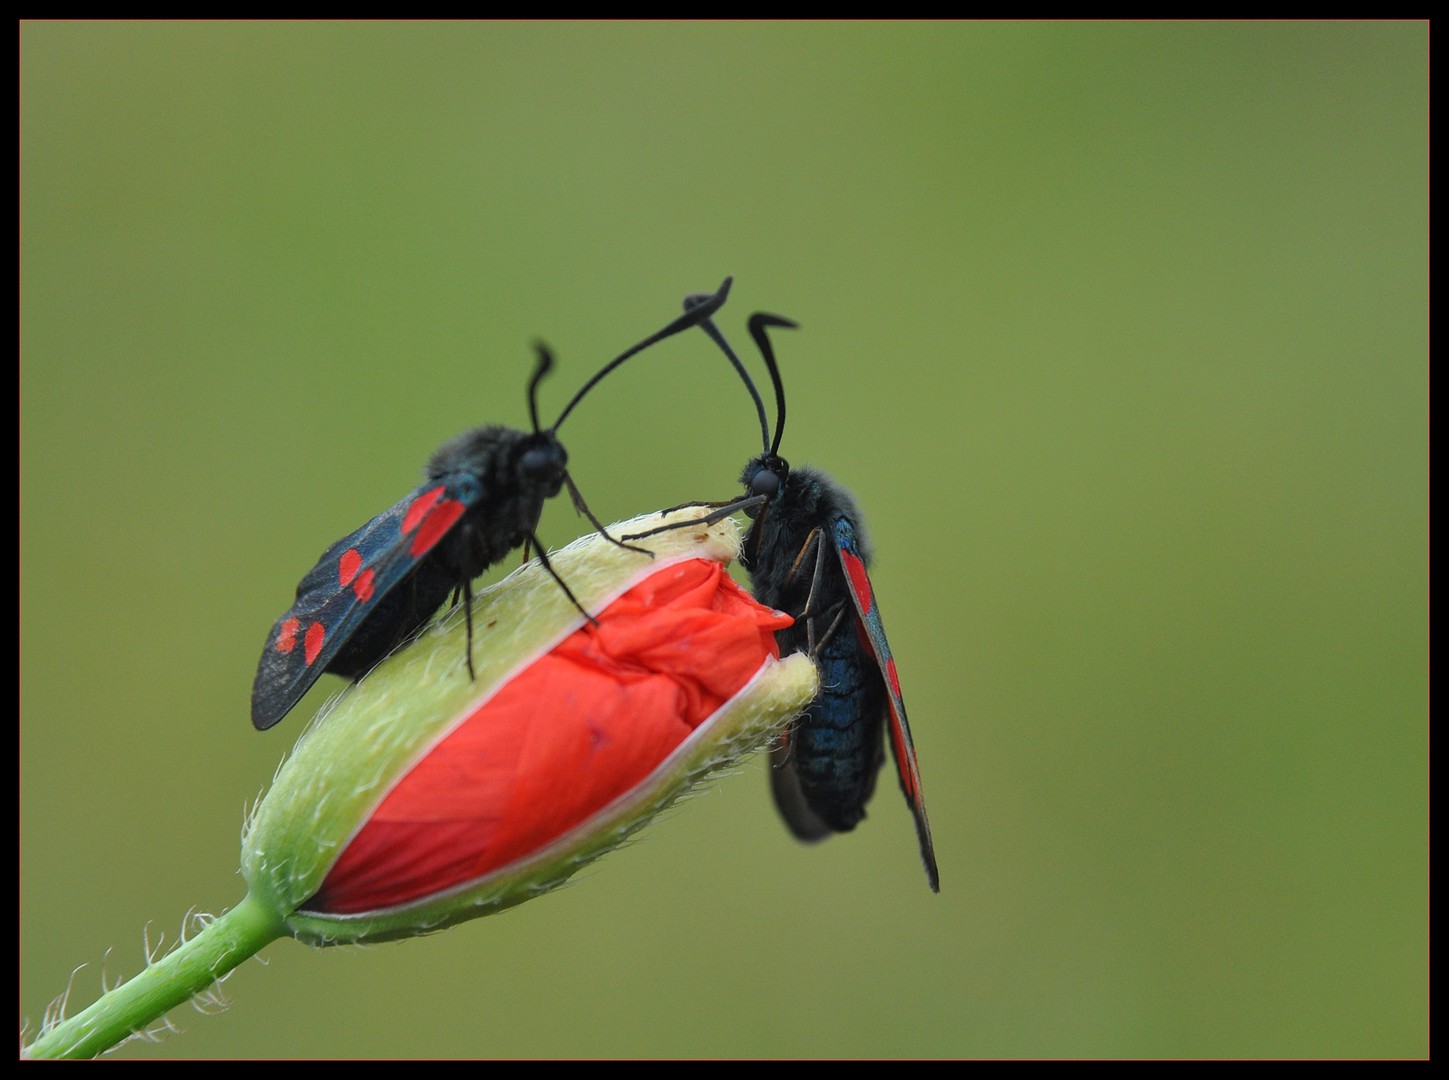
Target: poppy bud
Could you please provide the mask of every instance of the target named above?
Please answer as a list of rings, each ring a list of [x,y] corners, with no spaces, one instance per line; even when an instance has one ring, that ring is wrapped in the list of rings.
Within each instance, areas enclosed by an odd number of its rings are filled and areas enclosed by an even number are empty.
[[[616,846],[710,771],[766,744],[816,693],[816,670],[804,656],[779,660],[773,634],[791,619],[756,603],[724,570],[738,548],[737,528],[726,521],[658,534],[645,541],[653,559],[592,534],[549,557],[554,569],[596,621],[586,619],[542,565],[532,563],[478,598],[473,610],[473,679],[468,678],[464,616],[455,611],[343,693],[301,740],[246,826],[241,864],[253,898],[279,915],[291,935],[313,944],[385,940],[423,933],[507,907],[555,887],[592,859]],[[632,524],[640,530],[660,523],[653,517]]]
[[[728,577],[724,565],[738,552],[738,530],[730,520],[650,536],[651,557],[592,534],[550,557],[551,564],[593,618],[587,619],[542,566],[533,562],[474,601],[471,679],[464,614],[452,612],[341,693],[305,733],[246,825],[241,858],[249,895],[171,951],[70,1019],[49,1019],[25,1057],[93,1057],[138,1031],[282,935],[318,945],[409,937],[508,907],[558,886],[583,865],[621,842],[710,771],[768,743],[813,698],[819,681],[813,664],[801,654],[779,660],[773,633],[791,619],[758,604]],[[616,533],[656,526],[660,517],[613,526]]]

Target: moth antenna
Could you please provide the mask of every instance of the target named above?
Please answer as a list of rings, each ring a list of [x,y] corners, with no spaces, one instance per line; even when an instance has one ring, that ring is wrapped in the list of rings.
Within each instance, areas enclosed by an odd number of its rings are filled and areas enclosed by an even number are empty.
[[[586,517],[594,527],[597,533],[609,542],[621,548],[654,557],[654,553],[643,548],[628,544],[612,536],[588,507],[580,491],[567,471],[562,475],[569,491],[575,509]]]
[[[534,344],[538,355],[538,362],[533,375],[530,381],[528,391],[530,416],[535,434],[540,432],[537,403],[537,388],[543,377],[552,369],[554,362],[552,355],[548,348],[540,342]]]
[[[608,374],[631,357],[659,341],[704,322],[725,303],[732,283],[732,277],[727,277],[715,294],[705,294],[703,299],[693,306],[687,306],[684,313],[659,331],[638,343],[609,362],[584,384],[565,407],[550,430],[556,431],[568,415],[586,394],[590,390]]]
[[[770,455],[777,454],[782,437],[786,414],[786,405],[782,382],[772,346],[766,332],[766,327],[798,328],[798,324],[785,318],[765,313],[756,313],[749,318],[748,325],[749,331],[764,359],[775,388],[777,408],[776,425],[773,440],[769,448]]]
[[[725,354],[748,390],[756,407],[762,434],[762,445],[768,449],[770,442],[770,431],[763,401],[755,384],[749,375],[742,362],[712,320],[706,319],[700,323],[700,327],[717,345]],[[693,297],[687,297],[685,302],[687,309]]]

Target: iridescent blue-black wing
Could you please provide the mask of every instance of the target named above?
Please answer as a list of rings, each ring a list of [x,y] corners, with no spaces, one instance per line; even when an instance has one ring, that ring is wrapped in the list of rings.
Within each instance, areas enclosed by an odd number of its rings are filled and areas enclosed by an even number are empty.
[[[830,538],[841,565],[863,637],[868,642],[886,686],[889,708],[889,740],[903,793],[914,816],[921,854],[932,890],[939,891],[939,877],[921,784],[919,765],[907,718],[895,663],[884,630],[879,608],[867,571],[854,524],[845,514],[836,513],[830,519]]]
[[[467,473],[453,473],[427,482],[382,514],[330,546],[298,585],[296,601],[274,624],[259,663],[252,690],[252,722],[258,730],[268,729],[283,718],[378,609],[385,596],[411,574],[484,493],[476,477]]]

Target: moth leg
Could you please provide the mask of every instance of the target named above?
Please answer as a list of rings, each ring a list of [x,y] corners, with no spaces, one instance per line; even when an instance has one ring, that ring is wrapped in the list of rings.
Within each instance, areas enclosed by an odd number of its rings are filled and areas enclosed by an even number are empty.
[[[622,548],[654,557],[654,553],[646,549],[625,543],[609,534],[603,524],[594,516],[584,500],[581,493],[569,474],[565,471],[564,480],[569,490],[575,509],[583,514],[590,522],[598,533],[611,543]],[[543,551],[540,547],[540,558]]]
[[[696,506],[715,508],[712,512],[700,518],[660,526],[641,533],[629,534],[623,537],[624,540],[640,539],[669,531],[714,524],[738,511],[748,509],[763,503],[767,497],[762,495],[755,495],[724,502],[686,503],[660,512],[661,515],[674,512],[681,509]]]
[[[814,640],[815,617],[812,617],[807,623],[807,643],[812,660],[817,658],[819,651],[836,633],[846,613],[846,607],[843,601],[830,610],[835,612],[834,617],[825,633],[818,641]],[[825,615],[830,615],[828,610]]]
[[[472,615],[473,597],[470,580],[465,580],[462,584],[462,588],[465,610],[466,638],[466,658],[470,681],[474,681],[476,677],[471,652],[473,637],[473,626]],[[456,590],[454,603],[456,603]]]
[[[819,592],[824,572],[826,553],[821,540],[822,530],[818,527],[811,531],[792,564],[784,580],[787,585],[792,583],[799,572],[806,558],[813,548],[815,552],[815,562],[811,579],[811,584],[804,608],[796,617],[801,618],[813,618],[815,598]]]
[[[813,547],[815,556],[810,588],[804,607],[796,616],[796,620],[805,620],[807,636],[807,650],[812,659],[816,658],[823,647],[836,633],[845,614],[844,600],[821,612],[816,611],[817,598],[822,594],[822,585],[827,563],[827,553],[821,538],[822,530],[818,527],[813,529],[799,552],[786,577],[787,584],[795,578]],[[817,619],[832,618],[832,622],[823,635],[817,641],[815,631]]]
[[[697,501],[683,503],[658,511],[657,516],[662,517],[680,510],[696,506],[714,508],[737,505],[740,500],[736,499],[703,502]]]
[[[567,584],[554,569],[546,555],[542,544],[538,542],[536,535],[530,533],[529,537],[538,553],[538,559],[544,568],[560,587],[568,598],[590,623],[597,626],[599,621],[581,604]]]

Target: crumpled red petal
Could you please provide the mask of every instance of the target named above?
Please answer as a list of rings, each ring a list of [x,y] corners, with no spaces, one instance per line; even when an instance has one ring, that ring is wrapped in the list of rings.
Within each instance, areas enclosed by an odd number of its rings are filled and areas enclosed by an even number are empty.
[[[343,851],[305,911],[352,915],[404,905],[476,880],[533,853],[585,821],[646,778],[698,726],[741,690],[777,651],[773,631],[791,625],[790,617],[758,605],[714,560],[692,559],[661,568],[597,614],[599,626],[585,625],[501,687],[445,737],[397,783]]]

